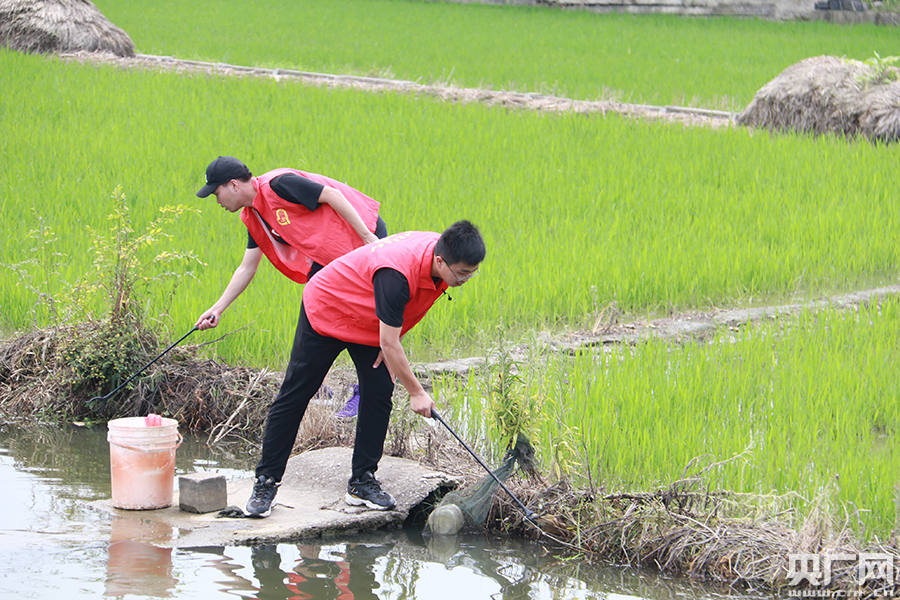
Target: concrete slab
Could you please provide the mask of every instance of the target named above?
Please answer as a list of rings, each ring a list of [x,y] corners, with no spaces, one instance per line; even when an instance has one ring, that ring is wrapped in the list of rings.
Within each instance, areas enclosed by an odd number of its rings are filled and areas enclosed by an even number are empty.
[[[177,486],[171,507],[157,510],[132,511],[113,508],[111,499],[92,502],[94,508],[112,513],[117,524],[122,527],[124,522],[135,520],[135,530],[153,530],[153,535],[144,540],[161,547],[231,546],[259,543],[275,543],[338,534],[349,534],[389,527],[400,527],[412,509],[439,487],[456,488],[463,482],[451,475],[429,469],[414,461],[386,456],[381,461],[376,475],[385,490],[395,497],[398,506],[388,512],[348,506],[344,501],[352,454],[351,448],[329,448],[304,453],[291,458],[277,495],[271,516],[264,519],[236,518],[218,518],[216,513],[196,514],[179,510]],[[228,505],[244,507],[252,491],[253,478],[228,483]],[[148,528],[150,522],[157,526]]]

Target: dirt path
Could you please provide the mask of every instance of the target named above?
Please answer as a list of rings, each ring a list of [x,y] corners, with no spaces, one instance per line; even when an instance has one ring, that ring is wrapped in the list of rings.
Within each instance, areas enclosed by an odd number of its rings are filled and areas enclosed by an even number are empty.
[[[498,91],[433,84],[426,85],[411,81],[316,73],[282,69],[269,69],[178,59],[170,57],[139,54],[132,58],[122,58],[111,54],[78,52],[58,55],[62,60],[111,64],[126,68],[145,68],[189,74],[197,73],[222,76],[244,76],[270,78],[277,81],[290,80],[323,87],[360,89],[373,92],[396,91],[430,96],[449,102],[471,103],[478,102],[487,105],[547,112],[610,113],[628,117],[679,122],[688,125],[718,127],[734,125],[735,113],[674,106],[656,106],[622,103],[611,101],[584,101],[540,94]]]
[[[601,323],[591,331],[575,332],[559,335],[546,332],[540,334],[539,338],[546,348],[553,351],[573,353],[586,348],[598,349],[619,344],[632,344],[651,339],[662,339],[677,344],[710,339],[719,331],[726,328],[735,332],[747,324],[768,319],[772,320],[793,315],[807,309],[816,310],[828,308],[849,309],[881,300],[884,296],[900,294],[900,284],[836,295],[806,302],[748,308],[739,308],[684,312],[664,318],[619,322],[615,315]],[[483,365],[486,360],[483,356],[426,364],[416,369],[417,375],[424,376],[442,373],[453,373],[464,374]],[[525,361],[525,349],[518,353],[514,352],[512,358],[517,361]]]

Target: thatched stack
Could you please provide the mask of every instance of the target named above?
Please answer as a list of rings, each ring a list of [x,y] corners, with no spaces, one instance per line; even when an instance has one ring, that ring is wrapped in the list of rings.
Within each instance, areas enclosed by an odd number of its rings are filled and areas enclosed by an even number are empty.
[[[0,44],[17,51],[45,53],[86,51],[91,52],[107,52],[122,56],[134,56],[134,44],[126,32],[112,24],[89,0],[0,0]]]
[[[897,79],[897,69],[891,66],[886,70],[858,61],[827,56],[821,56],[804,60],[788,68],[758,91],[751,103],[735,120],[740,124],[780,131],[797,131],[816,135],[835,133],[851,137],[862,135],[872,141],[891,142],[900,140],[900,83]]]

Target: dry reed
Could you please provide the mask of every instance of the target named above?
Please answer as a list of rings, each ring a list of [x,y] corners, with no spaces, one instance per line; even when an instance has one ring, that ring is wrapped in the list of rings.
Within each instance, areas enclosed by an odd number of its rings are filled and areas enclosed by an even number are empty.
[[[896,79],[897,69],[889,66],[880,74],[878,67],[858,61],[827,56],[820,56],[804,60],[789,67],[758,91],[753,100],[735,119],[738,124],[780,131],[794,131],[817,135],[831,133],[849,137],[861,136],[873,141],[888,143],[900,140],[900,81]]]
[[[900,564],[900,548],[894,535],[890,540],[861,543],[852,531],[852,513],[837,519],[826,492],[813,502],[813,508],[804,519],[798,519],[789,496],[766,496],[709,490],[704,476],[688,478],[651,492],[597,494],[572,488],[563,481],[548,489],[523,480],[508,485],[514,494],[539,513],[539,528],[530,525],[510,498],[498,495],[486,527],[537,539],[549,539],[590,559],[653,569],[663,573],[718,583],[743,592],[806,594],[822,597],[856,597],[868,599],[898,596],[900,584],[892,567],[890,576],[860,582],[858,557],[879,555],[893,565]],[[824,561],[826,556],[843,556],[847,559],[832,568],[829,582],[811,588],[807,581],[795,581],[796,565],[792,566],[792,556],[816,555]]]
[[[0,0],[0,45],[19,51],[44,53],[85,51],[90,52],[105,52],[120,56],[134,56],[134,43],[125,31],[113,24],[89,0]]]

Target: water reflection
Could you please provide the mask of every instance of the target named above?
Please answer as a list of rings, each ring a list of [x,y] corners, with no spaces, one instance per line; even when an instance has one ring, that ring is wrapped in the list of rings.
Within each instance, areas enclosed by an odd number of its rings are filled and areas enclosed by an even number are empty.
[[[580,598],[674,600],[708,599],[721,594],[712,588],[618,567],[603,567],[557,558],[558,552],[546,545],[476,536],[425,540],[417,530],[374,533],[324,541],[242,547],[172,548],[180,533],[135,510],[112,514],[90,508],[89,502],[110,497],[109,450],[104,428],[92,430],[70,428],[22,429],[0,424],[0,483],[4,492],[4,518],[0,522],[0,597],[49,599],[91,597],[207,599],[213,597],[270,600],[305,598],[320,600],[374,599],[401,600],[441,598],[531,600]],[[253,453],[225,453],[205,447],[205,439],[188,436],[176,454],[176,475],[203,470],[226,474],[226,480],[249,476]]]
[[[414,530],[390,534],[361,536],[361,541],[314,544],[292,544],[262,545],[249,548],[200,548],[181,551],[201,557],[226,577],[217,580],[218,590],[232,596],[270,600],[290,599],[347,600],[442,598],[527,600],[559,598],[651,598],[655,600],[685,600],[717,597],[712,588],[671,580],[621,567],[602,567],[556,558],[550,548],[528,542],[472,536],[449,540],[457,549],[449,555],[445,546],[436,557],[427,543]]]
[[[111,531],[108,551],[105,596],[123,597],[127,595],[143,595],[159,598],[170,598],[178,580],[173,575],[172,548],[155,546],[149,539],[164,543],[173,537],[172,526],[134,517],[113,514],[111,518]]]
[[[219,555],[215,560],[206,560],[222,573],[226,579],[217,581],[220,591],[247,598],[272,599],[368,599],[385,598],[377,592],[381,586],[376,580],[376,573],[380,572],[379,559],[391,553],[391,544],[336,543],[332,545],[286,544],[255,545],[244,552],[237,548],[201,548],[184,550],[206,556]],[[392,596],[396,598],[413,598],[414,596]]]

